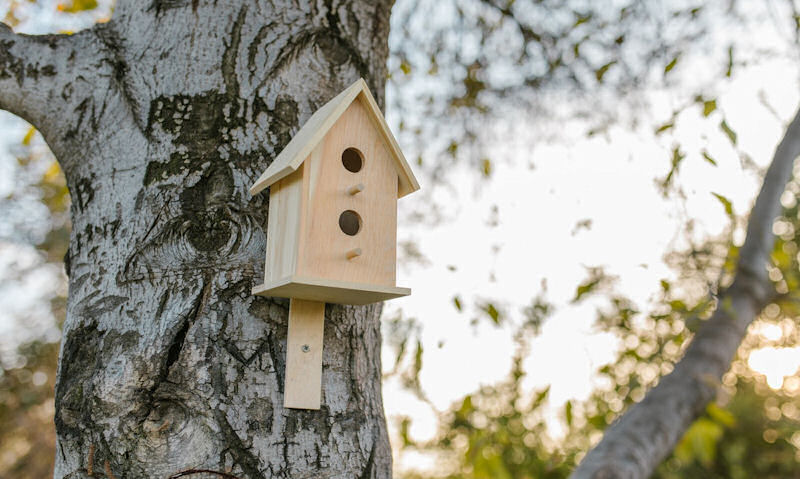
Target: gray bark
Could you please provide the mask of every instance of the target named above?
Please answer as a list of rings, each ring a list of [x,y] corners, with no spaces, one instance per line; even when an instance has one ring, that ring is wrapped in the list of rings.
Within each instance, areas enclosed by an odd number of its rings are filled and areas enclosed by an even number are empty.
[[[65,171],[72,198],[72,234],[65,267],[69,276],[69,295],[56,390],[57,459],[54,477],[283,477],[374,478],[391,476],[391,457],[381,399],[379,305],[364,307],[328,306],[326,314],[322,410],[285,410],[282,399],[288,300],[253,297],[249,291],[263,276],[268,195],[249,197],[248,188],[313,111],[359,77],[364,77],[382,105],[391,1],[366,1],[153,0],[119,2],[112,21],[72,36],[28,37],[0,25],[0,107],[25,118],[40,130]]]
[[[686,352],[670,374],[666,376],[638,403],[634,405],[606,431],[600,442],[586,457],[571,477],[575,479],[631,478],[645,478],[650,476],[658,465],[671,451],[687,429],[715,396],[723,374],[728,370],[748,327],[761,311],[775,296],[767,274],[767,266],[774,243],[772,224],[781,211],[780,198],[791,176],[795,159],[800,155],[800,112],[798,112],[786,131],[777,149],[749,218],[746,240],[741,249],[735,279],[729,288],[719,296],[717,309],[696,334]]]

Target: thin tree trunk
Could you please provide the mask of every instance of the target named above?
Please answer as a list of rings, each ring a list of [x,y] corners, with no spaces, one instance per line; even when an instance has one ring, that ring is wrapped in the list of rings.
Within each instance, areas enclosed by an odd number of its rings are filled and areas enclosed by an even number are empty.
[[[630,478],[644,478],[649,477],[715,395],[723,375],[728,370],[748,327],[774,296],[766,268],[774,243],[772,224],[781,211],[780,198],[791,176],[795,159],[800,155],[800,111],[788,127],[765,177],[762,188],[750,215],[746,240],[741,249],[736,276],[731,286],[719,297],[717,309],[696,334],[686,352],[673,371],[659,382],[642,401],[634,405],[606,431],[601,441],[586,457],[571,477],[575,479]]]
[[[321,2],[158,0],[119,2],[111,22],[73,36],[27,37],[0,25],[0,108],[16,113],[39,128],[64,169],[72,197],[72,234],[65,268],[71,280],[56,391],[57,460],[54,477],[177,477],[215,471],[199,477],[309,477],[368,478],[391,477],[391,457],[381,399],[379,305],[364,307],[329,306],[326,315],[322,410],[284,410],[282,396],[288,300],[253,297],[249,291],[263,276],[268,194],[251,197],[246,191],[303,122],[324,103],[357,78],[364,77],[382,104],[391,1]]]

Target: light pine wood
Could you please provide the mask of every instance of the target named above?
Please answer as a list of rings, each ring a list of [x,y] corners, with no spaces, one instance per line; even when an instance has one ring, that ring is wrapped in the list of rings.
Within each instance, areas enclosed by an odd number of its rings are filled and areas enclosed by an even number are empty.
[[[307,213],[303,227],[305,244],[298,252],[296,275],[301,276],[395,287],[396,274],[397,176],[384,140],[372,125],[369,110],[360,102],[353,102],[330,130],[306,163],[307,169],[304,180],[308,185],[306,204]],[[354,237],[344,233],[339,226],[339,216],[346,210],[355,211],[361,218],[361,228]],[[341,155],[347,148],[356,148],[361,153],[363,164],[362,169],[354,174],[342,166]],[[345,253],[357,248],[363,249],[358,261],[349,261]],[[347,194],[353,183],[365,185],[364,191],[356,195]]]
[[[284,395],[284,407],[299,409],[319,409],[321,398],[321,381],[325,303],[298,299],[291,299],[288,324],[287,350]]]
[[[265,282],[270,282],[294,274],[296,269],[298,252],[303,243],[301,228],[304,224],[305,206],[303,202],[303,174],[304,168],[302,164],[298,170],[280,180],[272,185],[270,189],[265,272]]]
[[[347,193],[352,196],[353,196],[359,193],[365,189],[363,182],[358,184],[353,186],[347,189]]]
[[[340,117],[354,102],[362,104],[369,112],[370,120],[376,132],[382,139],[391,155],[393,166],[398,176],[398,199],[419,189],[419,185],[413,173],[388,126],[364,79],[360,79],[315,112],[270,165],[257,181],[250,187],[250,193],[254,195],[296,170],[307,158],[338,121]]]
[[[253,288],[253,295],[293,298],[339,304],[348,304],[361,305],[373,303],[410,295],[412,291],[408,288],[392,286],[385,286],[315,278],[308,278],[292,276],[270,283],[259,285]]]

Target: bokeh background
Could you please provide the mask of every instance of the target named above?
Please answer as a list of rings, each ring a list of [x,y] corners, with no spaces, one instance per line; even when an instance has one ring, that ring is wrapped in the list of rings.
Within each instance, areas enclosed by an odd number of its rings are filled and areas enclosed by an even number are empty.
[[[611,422],[670,370],[697,328],[715,306],[715,294],[729,283],[747,222],[747,214],[774,149],[800,102],[800,3],[793,0],[657,1],[582,1],[398,0],[393,10],[386,114],[409,159],[413,159],[424,190],[400,202],[398,284],[412,287],[414,294],[384,306],[384,397],[398,477],[499,478],[564,478]],[[38,132],[16,117],[0,114],[0,478],[38,478],[50,475],[54,456],[53,389],[66,292],[62,261],[68,244],[70,199],[61,171]],[[777,478],[800,477],[800,272],[798,262],[800,181],[792,181],[782,199],[784,214],[773,226],[777,239],[769,276],[782,296],[754,323],[714,402],[689,430],[655,476],[663,478]],[[0,0],[0,19],[22,33],[73,32],[111,18],[114,2],[97,0]]]

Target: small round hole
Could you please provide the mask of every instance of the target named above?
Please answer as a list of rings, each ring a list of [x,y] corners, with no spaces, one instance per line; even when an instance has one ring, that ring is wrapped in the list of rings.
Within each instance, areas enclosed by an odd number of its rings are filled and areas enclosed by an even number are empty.
[[[342,162],[344,167],[349,171],[354,173],[358,172],[362,169],[363,165],[363,159],[361,153],[357,149],[353,148],[347,148],[342,154]]]
[[[360,231],[362,222],[361,217],[354,211],[350,210],[346,210],[340,215],[339,220],[339,225],[342,231],[343,232],[348,235],[353,236],[357,234]]]

